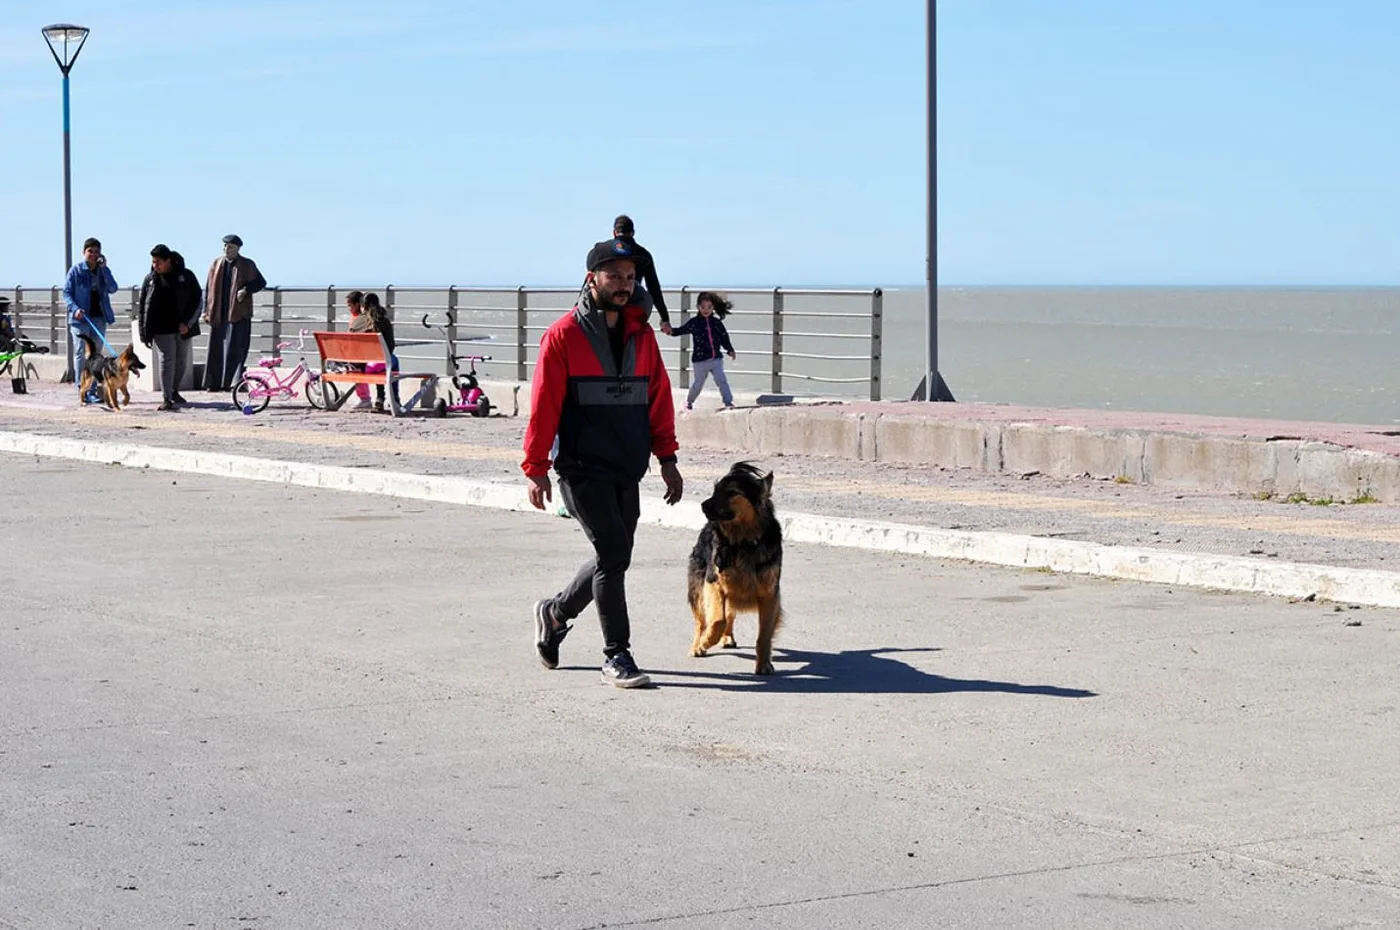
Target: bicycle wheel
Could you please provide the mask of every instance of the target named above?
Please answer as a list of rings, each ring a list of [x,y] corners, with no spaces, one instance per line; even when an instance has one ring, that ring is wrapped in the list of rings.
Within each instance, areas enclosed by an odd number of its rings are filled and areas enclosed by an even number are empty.
[[[321,389],[322,385],[322,379],[318,377],[314,379],[308,379],[305,385],[304,392],[307,400],[312,407],[319,410],[326,409]],[[332,406],[339,400],[340,390],[335,382],[325,381],[324,386]]]
[[[258,378],[246,376],[232,389],[232,398],[234,405],[244,413],[249,415],[259,412],[267,407],[270,401],[270,392],[265,382]],[[257,397],[253,394],[255,387],[259,393]]]

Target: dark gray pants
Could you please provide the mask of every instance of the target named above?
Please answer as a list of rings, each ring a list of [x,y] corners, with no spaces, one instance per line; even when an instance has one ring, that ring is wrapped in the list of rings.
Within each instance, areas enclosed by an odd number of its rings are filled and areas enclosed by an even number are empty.
[[[192,354],[190,341],[177,334],[156,334],[151,337],[155,350],[160,355],[161,377],[161,389],[164,401],[171,403],[192,363]]]
[[[553,600],[554,616],[561,621],[570,622],[593,602],[596,606],[604,641],[604,652],[608,657],[630,648],[630,621],[626,602],[625,575],[630,563],[640,510],[639,483],[625,479],[605,478],[570,480],[560,477],[559,490],[566,505],[594,547],[594,557],[584,564],[574,578]]]

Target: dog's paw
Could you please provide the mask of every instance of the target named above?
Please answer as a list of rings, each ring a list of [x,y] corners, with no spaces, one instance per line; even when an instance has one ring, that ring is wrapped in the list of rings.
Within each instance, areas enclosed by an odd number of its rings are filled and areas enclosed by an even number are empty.
[[[707,653],[704,648],[696,646],[691,646],[690,653],[691,657],[705,657]]]
[[[723,649],[736,649],[738,646],[733,636],[726,636],[721,643]]]
[[[774,675],[776,672],[775,668],[771,661],[761,661],[756,663],[755,674],[760,675]]]

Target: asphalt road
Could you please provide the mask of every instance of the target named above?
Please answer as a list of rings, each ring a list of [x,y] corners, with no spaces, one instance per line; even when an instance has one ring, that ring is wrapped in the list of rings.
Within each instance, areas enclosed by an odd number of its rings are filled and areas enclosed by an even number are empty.
[[[772,680],[751,677],[751,651],[692,660],[683,576],[688,534],[643,527],[630,579],[635,655],[659,687],[626,693],[599,684],[600,637],[588,614],[563,646],[561,669],[545,672],[532,654],[529,603],[560,586],[586,554],[584,538],[569,520],[0,455],[7,500],[7,550],[24,556],[0,603],[0,928],[719,927],[1343,927],[1400,925],[1400,754],[1395,750],[1397,614],[813,548],[790,546],[784,580],[787,614]],[[753,619],[740,618],[740,647],[752,646]]]

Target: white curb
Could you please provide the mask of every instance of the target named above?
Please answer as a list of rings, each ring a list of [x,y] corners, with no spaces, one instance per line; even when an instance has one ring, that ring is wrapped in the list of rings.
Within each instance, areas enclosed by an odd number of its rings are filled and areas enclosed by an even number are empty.
[[[1191,587],[1291,597],[1315,596],[1325,600],[1380,607],[1400,607],[1400,573],[1171,551],[1110,546],[1094,543],[991,532],[961,531],[788,512],[781,517],[786,541],[809,543]],[[522,485],[328,465],[317,465],[218,453],[0,432],[0,451],[137,467],[532,513]],[[697,531],[705,522],[698,505],[688,501],[671,508],[656,500],[642,501],[642,522],[656,526]]]

